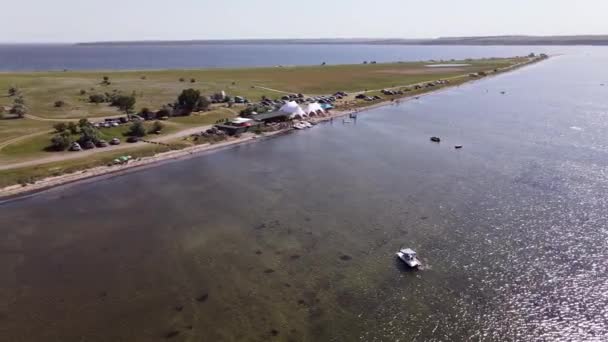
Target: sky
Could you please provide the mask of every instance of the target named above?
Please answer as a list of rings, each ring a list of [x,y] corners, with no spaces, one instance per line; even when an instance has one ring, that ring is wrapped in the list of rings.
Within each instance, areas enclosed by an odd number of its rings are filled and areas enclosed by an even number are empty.
[[[281,0],[105,0],[0,0],[0,7],[3,11],[0,21],[0,42],[8,43],[149,40],[232,39],[263,38],[429,38],[451,36],[475,36],[520,34],[545,35],[608,34],[608,0],[431,0],[427,1],[415,0],[309,0],[303,1]]]

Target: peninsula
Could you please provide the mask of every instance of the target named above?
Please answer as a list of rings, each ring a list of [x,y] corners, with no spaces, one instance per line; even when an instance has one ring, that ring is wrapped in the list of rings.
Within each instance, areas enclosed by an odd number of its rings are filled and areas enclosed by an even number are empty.
[[[237,117],[258,119],[257,114],[277,112],[286,102],[296,101],[302,105],[322,103],[327,113],[306,119],[314,123],[375,106],[382,105],[501,73],[542,60],[549,56],[532,54],[522,57],[412,62],[378,63],[369,60],[356,65],[280,66],[269,68],[131,71],[0,73],[0,88],[7,92],[0,100],[0,197],[37,190],[96,175],[111,173],[165,159],[256,140],[293,130],[293,121],[258,123],[255,130],[231,136],[205,133]]]

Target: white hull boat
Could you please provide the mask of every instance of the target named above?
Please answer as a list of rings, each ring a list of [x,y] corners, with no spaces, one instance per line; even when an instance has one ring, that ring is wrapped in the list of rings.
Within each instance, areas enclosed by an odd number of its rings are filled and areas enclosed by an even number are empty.
[[[417,268],[422,265],[421,264],[417,257],[416,252],[413,250],[409,248],[406,248],[402,249],[398,252],[396,254],[398,258],[411,268]]]

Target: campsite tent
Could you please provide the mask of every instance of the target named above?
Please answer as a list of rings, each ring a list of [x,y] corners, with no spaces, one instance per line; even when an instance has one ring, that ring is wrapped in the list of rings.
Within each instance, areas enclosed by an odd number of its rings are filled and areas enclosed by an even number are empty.
[[[324,112],[324,111],[320,104],[315,102],[315,103],[308,104],[308,105],[305,110],[304,110],[306,114],[310,115],[311,114],[316,114],[320,112]]]
[[[281,107],[279,111],[284,112],[289,114],[290,118],[307,116],[306,112],[294,101],[290,101]]]

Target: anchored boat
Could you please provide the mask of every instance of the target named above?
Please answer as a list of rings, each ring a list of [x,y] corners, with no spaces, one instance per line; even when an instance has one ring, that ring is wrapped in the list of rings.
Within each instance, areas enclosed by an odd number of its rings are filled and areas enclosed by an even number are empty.
[[[400,251],[396,253],[397,257],[402,261],[408,266],[412,268],[417,268],[422,265],[421,264],[417,257],[416,252],[413,250],[409,248],[405,248],[400,250]]]

